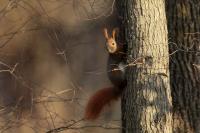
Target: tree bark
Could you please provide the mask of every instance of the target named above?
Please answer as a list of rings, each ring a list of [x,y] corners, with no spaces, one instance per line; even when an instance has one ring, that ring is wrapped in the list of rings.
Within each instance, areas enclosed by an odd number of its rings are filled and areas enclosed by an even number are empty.
[[[167,14],[169,35],[170,43],[169,42],[171,56],[170,61],[171,84],[173,103],[173,129],[174,133],[200,133],[200,32],[200,0],[167,0],[167,4],[166,8]]]
[[[169,79],[169,60],[168,47],[167,28],[167,24],[165,12],[165,4],[164,0],[117,0],[117,9],[119,13],[119,16],[122,34],[122,38],[124,38],[124,43],[128,45],[128,49],[127,54],[128,57],[127,62],[131,64],[127,69],[127,76],[128,84],[122,96],[122,119],[123,133],[172,133],[171,118],[171,110],[172,106],[171,99],[171,95]]]

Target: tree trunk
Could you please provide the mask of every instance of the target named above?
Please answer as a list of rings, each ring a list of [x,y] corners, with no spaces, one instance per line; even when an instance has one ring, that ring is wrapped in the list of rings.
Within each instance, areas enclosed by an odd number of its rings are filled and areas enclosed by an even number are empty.
[[[173,103],[173,127],[174,133],[200,133],[200,67],[199,69],[200,63],[200,4],[200,0],[168,0],[166,9],[167,13],[169,34],[169,38],[171,43],[169,43],[171,56],[170,61],[171,84]]]
[[[127,76],[128,84],[126,88],[122,97],[122,119],[123,133],[172,133],[171,118],[171,110],[172,106],[171,99],[171,94],[169,80],[169,58],[168,49],[167,28],[167,24],[165,12],[165,4],[164,0],[117,0],[117,9],[119,13],[120,23],[124,40],[124,43],[128,45],[128,50],[127,52],[128,60],[127,60],[130,65],[127,70]]]

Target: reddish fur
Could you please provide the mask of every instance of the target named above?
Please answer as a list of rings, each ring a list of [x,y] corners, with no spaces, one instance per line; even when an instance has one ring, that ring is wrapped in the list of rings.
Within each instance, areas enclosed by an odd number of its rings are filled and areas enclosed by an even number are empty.
[[[89,120],[93,120],[97,118],[100,114],[103,108],[107,105],[112,101],[117,99],[120,95],[120,93],[115,92],[115,88],[114,87],[110,87],[108,88],[104,88],[98,91],[90,98],[88,103],[86,107],[85,115],[85,119]]]

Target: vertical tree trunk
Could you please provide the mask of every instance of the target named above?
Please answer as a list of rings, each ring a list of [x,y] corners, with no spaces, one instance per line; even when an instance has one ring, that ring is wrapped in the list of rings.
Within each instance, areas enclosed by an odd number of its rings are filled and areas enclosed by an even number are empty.
[[[167,0],[167,5],[166,9],[167,13],[169,34],[170,42],[169,44],[170,48],[170,53],[172,53],[170,62],[171,84],[174,110],[173,111],[173,125],[174,133],[200,133],[200,70],[198,67],[200,64],[200,21],[200,0]]]
[[[119,16],[122,28],[125,29],[123,33],[124,33],[125,43],[128,44],[128,63],[134,62],[138,65],[133,65],[128,67],[127,74],[128,84],[122,97],[122,123],[124,129],[123,132],[126,133],[172,133],[171,120],[171,110],[172,106],[171,99],[171,91],[170,91],[168,63],[169,56],[168,52],[167,25],[165,11],[165,4],[164,0],[117,0],[117,8],[119,12]]]

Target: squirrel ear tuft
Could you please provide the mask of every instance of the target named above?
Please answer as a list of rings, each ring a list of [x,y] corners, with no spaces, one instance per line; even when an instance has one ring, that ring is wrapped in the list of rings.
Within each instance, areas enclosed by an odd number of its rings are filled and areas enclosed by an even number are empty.
[[[112,32],[112,36],[114,40],[116,36],[116,32],[120,31],[119,30],[119,28],[114,28]]]
[[[107,28],[104,28],[103,31],[104,33],[104,37],[107,39],[109,39],[108,32]]]

